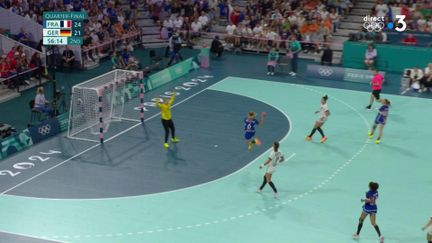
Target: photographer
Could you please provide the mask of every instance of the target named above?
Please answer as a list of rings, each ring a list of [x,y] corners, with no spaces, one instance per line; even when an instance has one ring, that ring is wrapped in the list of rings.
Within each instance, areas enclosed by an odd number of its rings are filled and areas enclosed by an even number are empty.
[[[169,62],[168,65],[169,67],[175,59],[177,63],[179,59],[180,60],[182,61],[183,59],[180,53],[180,50],[182,45],[182,41],[178,33],[177,32],[173,32],[175,33],[169,38],[169,43],[170,57],[171,57]]]

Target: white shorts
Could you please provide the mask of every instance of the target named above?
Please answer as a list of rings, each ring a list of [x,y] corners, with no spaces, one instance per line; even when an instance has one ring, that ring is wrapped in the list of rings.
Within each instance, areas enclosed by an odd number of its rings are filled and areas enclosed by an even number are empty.
[[[266,172],[266,173],[273,174],[275,172],[276,168],[277,167],[272,166],[268,166]]]
[[[316,121],[319,123],[323,124],[327,121],[327,117],[321,117]]]
[[[426,228],[426,232],[431,236],[432,236],[432,226],[428,226],[430,227]]]

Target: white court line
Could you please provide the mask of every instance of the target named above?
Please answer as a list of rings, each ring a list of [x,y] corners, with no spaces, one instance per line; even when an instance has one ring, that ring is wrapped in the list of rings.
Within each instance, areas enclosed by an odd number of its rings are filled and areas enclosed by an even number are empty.
[[[67,243],[63,241],[53,240],[45,237],[41,237],[30,235],[18,233],[14,233],[3,230],[0,230],[0,234],[1,233],[12,235],[24,237],[29,238],[37,239],[41,240],[54,242],[61,243]]]
[[[404,95],[406,93],[410,90],[410,88],[406,88],[405,90],[400,93],[400,95]]]
[[[80,156],[96,148],[97,147],[101,146],[100,142],[86,149],[63,161],[58,164],[47,169],[35,175],[12,187],[5,190],[0,193],[0,196],[6,194],[6,193],[19,187],[24,184],[25,184],[54,169],[66,163],[71,160]],[[173,105],[172,104],[172,108],[173,108],[185,102],[190,99],[207,90],[218,83],[219,82],[224,81],[222,80],[219,81],[197,92]],[[104,144],[123,134],[137,127],[142,125],[142,123],[139,123],[115,135],[104,141]],[[160,112],[159,112],[151,116],[144,120],[144,122],[148,121],[160,115]]]

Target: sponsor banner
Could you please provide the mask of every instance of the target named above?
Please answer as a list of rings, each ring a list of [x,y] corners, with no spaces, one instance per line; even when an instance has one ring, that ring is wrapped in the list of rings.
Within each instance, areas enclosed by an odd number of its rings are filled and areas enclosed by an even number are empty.
[[[21,151],[30,146],[34,143],[33,142],[28,129],[24,129],[21,133],[13,135],[5,139],[0,141],[0,159],[3,159],[17,152]]]
[[[364,83],[370,83],[372,79],[373,75],[373,72],[369,70],[364,70],[348,68],[345,68],[344,76],[344,80],[346,81]],[[380,72],[383,76],[385,79],[385,72]]]
[[[183,61],[177,64],[176,64],[168,69],[170,73],[173,80],[181,77],[189,73],[191,69],[192,65],[192,58],[190,58],[188,59]]]
[[[159,87],[185,75],[191,70],[192,64],[192,58],[183,61],[165,69],[149,76],[149,79],[147,85],[148,85],[148,89],[151,90]]]
[[[45,121],[44,121],[39,124],[29,128],[30,135],[34,144],[36,144],[46,139],[56,135],[60,133],[61,129],[59,121],[56,119],[50,119]]]
[[[331,80],[340,81],[344,81],[361,83],[365,83],[369,84],[371,81],[373,76],[373,72],[369,70],[356,69],[339,67],[329,66],[324,66],[312,64],[307,65],[307,74],[306,72],[308,78],[315,78]],[[385,72],[380,72],[383,76],[385,79]]]
[[[66,112],[62,114],[58,116],[57,116],[56,120],[57,118],[60,128],[61,132],[63,132],[67,130],[68,130],[69,114],[69,112]]]
[[[308,66],[307,64],[307,73],[306,73],[309,78],[315,78],[333,80],[338,80],[342,81],[344,77],[344,68],[340,67],[326,66],[317,65],[313,64],[309,64]]]
[[[171,75],[168,69],[164,69],[154,74],[149,76],[148,83],[149,89],[151,90],[161,86],[172,81]]]

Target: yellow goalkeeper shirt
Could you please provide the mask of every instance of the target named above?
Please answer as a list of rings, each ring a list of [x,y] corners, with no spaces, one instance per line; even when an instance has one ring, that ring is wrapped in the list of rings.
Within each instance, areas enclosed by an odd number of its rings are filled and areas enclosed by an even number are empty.
[[[171,106],[173,103],[175,98],[175,94],[174,93],[166,105],[166,103],[159,103],[159,101],[156,101],[156,107],[160,108],[161,112],[161,118],[164,120],[170,120],[172,119],[171,110]]]

